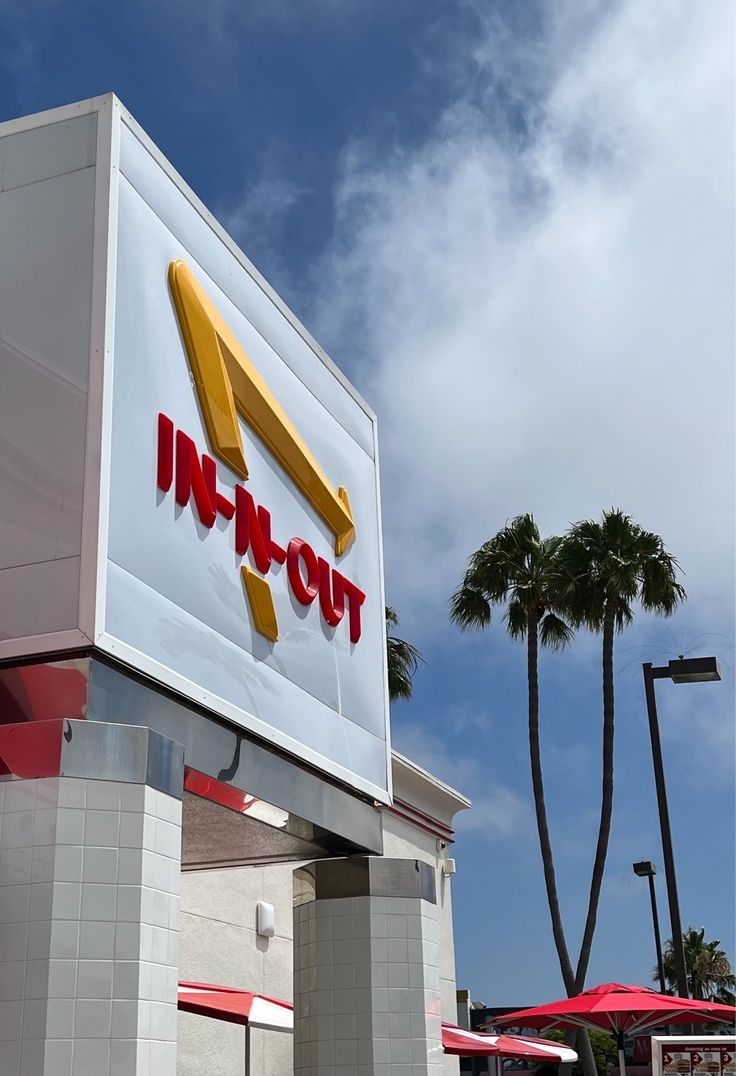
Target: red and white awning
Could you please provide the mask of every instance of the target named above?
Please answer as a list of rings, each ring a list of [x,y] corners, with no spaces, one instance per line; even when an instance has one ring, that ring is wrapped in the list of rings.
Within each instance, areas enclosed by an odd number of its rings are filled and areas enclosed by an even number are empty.
[[[484,1034],[472,1032],[449,1024],[442,1024],[443,1049],[445,1053],[463,1056],[492,1056],[524,1059],[545,1060],[551,1063],[578,1061],[578,1056],[575,1051],[561,1044],[547,1040],[502,1034]]]
[[[178,1007],[184,1011],[244,1026],[293,1033],[293,1006],[287,1002],[239,989],[194,982],[179,982]],[[577,1061],[577,1055],[573,1050],[552,1041],[503,1034],[491,1035],[470,1032],[453,1025],[442,1023],[443,1049],[445,1053],[463,1056],[494,1056],[546,1060],[553,1063]]]
[[[293,1006],[287,1002],[239,989],[192,982],[180,982],[178,992],[178,1008],[184,1011],[246,1026],[276,1031],[293,1032]]]

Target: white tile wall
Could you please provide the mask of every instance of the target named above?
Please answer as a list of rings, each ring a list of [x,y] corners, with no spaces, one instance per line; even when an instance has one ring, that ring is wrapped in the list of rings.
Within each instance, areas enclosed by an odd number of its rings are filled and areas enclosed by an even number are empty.
[[[420,899],[363,897],[315,901],[294,908],[295,1033],[294,1076],[434,1076],[443,1072],[442,1056],[436,907]]]
[[[176,1076],[176,1048],[181,802],[146,786],[64,777],[31,781],[0,780],[0,1073],[4,1076]]]

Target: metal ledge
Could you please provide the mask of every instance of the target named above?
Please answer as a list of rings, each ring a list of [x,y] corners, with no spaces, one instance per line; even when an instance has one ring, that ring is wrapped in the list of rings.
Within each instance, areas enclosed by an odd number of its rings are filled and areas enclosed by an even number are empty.
[[[375,805],[279,750],[277,743],[268,745],[123,669],[109,660],[82,654],[52,662],[27,661],[0,667],[0,722],[12,722],[30,730],[54,719],[75,719],[75,726],[135,727],[183,747],[187,790],[199,793],[191,800],[212,801],[220,808],[213,813],[184,806],[194,825],[189,846],[185,832],[185,864],[196,867],[269,861],[269,857],[294,860],[370,853],[381,855],[383,848],[382,813]],[[123,734],[110,732],[104,752],[85,740],[85,732],[75,731],[77,752],[87,752],[86,766],[96,759],[97,772],[87,776],[101,776],[124,747],[114,738]],[[193,772],[220,787],[213,792],[203,791],[188,780]],[[248,818],[235,832],[227,814]],[[259,809],[238,807],[238,799],[258,801]],[[205,816],[212,827],[217,820],[217,841],[213,831],[206,841]],[[228,831],[234,836],[230,851],[222,835]],[[248,854],[249,842],[243,838],[246,830],[252,833],[252,854]],[[272,851],[267,850],[264,834],[272,834]]]
[[[30,721],[0,725],[0,774],[6,773],[24,780],[53,777],[86,778],[146,785],[180,799],[183,795],[184,755],[182,746],[145,727],[71,719],[56,718],[44,721]]]
[[[294,873],[300,877],[299,885],[295,885],[295,903],[300,904],[313,900],[368,896],[383,897],[397,897],[421,899],[433,904],[437,904],[435,870],[428,864],[420,860],[371,857],[362,857],[316,862],[304,866]]]

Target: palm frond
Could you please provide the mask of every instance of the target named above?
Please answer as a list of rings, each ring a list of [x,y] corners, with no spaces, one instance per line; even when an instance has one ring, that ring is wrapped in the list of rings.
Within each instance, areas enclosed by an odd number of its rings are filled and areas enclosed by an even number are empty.
[[[537,615],[540,610],[564,612],[564,602],[556,587],[556,565],[562,539],[554,536],[543,539],[532,514],[526,513],[515,517],[471,555],[463,581],[451,599],[450,618],[462,629],[486,627],[491,621],[493,606],[506,604],[504,619],[510,637],[517,640],[526,636],[530,613]],[[550,624],[550,641],[555,631]]]
[[[387,633],[387,662],[389,697],[392,700],[411,698],[413,690],[413,677],[422,658],[420,651],[413,644]],[[391,607],[387,606],[385,610],[386,627],[396,628],[399,624],[399,618],[395,610]]]
[[[528,626],[528,612],[523,602],[517,596],[509,602],[504,617],[506,623],[509,636],[513,639],[518,641],[526,637]]]
[[[622,600],[615,606],[615,628],[618,633],[622,633],[626,627],[630,626],[634,620],[634,614],[632,609],[628,602]]]
[[[606,608],[614,607],[616,629],[620,632],[633,621],[633,604],[638,600],[644,610],[668,617],[685,597],[685,591],[676,578],[679,567],[659,536],[642,528],[620,509],[612,508],[603,512],[600,521],[584,520],[572,525],[558,550],[555,588],[559,604],[572,625],[601,631]]]
[[[692,997],[700,1000],[726,998],[731,994],[736,983],[730,963],[725,953],[720,947],[720,941],[716,939],[705,941],[705,928],[698,929],[691,926],[682,934],[682,946],[684,953],[689,990]],[[663,955],[665,978],[669,986],[676,986],[675,960],[672,939],[668,939],[665,944]]]
[[[490,602],[479,590],[463,583],[451,598],[450,604],[451,608],[450,615],[451,621],[463,630],[483,628],[490,624],[492,615]]]
[[[403,640],[388,636],[387,642],[389,696],[391,700],[411,698],[413,690],[413,676],[421,659],[421,654],[414,645]]]
[[[543,617],[540,623],[539,632],[540,641],[543,646],[556,651],[561,651],[573,641],[574,631],[561,617],[554,613],[548,612]]]
[[[648,557],[643,565],[642,572],[641,597],[642,608],[669,617],[686,598],[685,588],[677,581],[677,573],[680,569],[676,559],[665,550],[659,539],[659,544],[654,555]]]

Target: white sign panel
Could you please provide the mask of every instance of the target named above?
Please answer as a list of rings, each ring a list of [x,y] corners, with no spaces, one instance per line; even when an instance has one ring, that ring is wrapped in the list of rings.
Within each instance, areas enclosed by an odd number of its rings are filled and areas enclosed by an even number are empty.
[[[375,417],[114,99],[103,99],[108,104],[110,171],[107,231],[100,256],[100,221],[95,213],[96,258],[93,283],[92,356],[104,350],[99,407],[100,504],[94,566],[86,565],[82,538],[82,620],[87,570],[94,572],[92,628],[95,646],[183,696],[379,800],[389,800],[385,638]],[[96,317],[102,324],[99,349],[94,347]],[[88,430],[87,483],[93,451]]]

